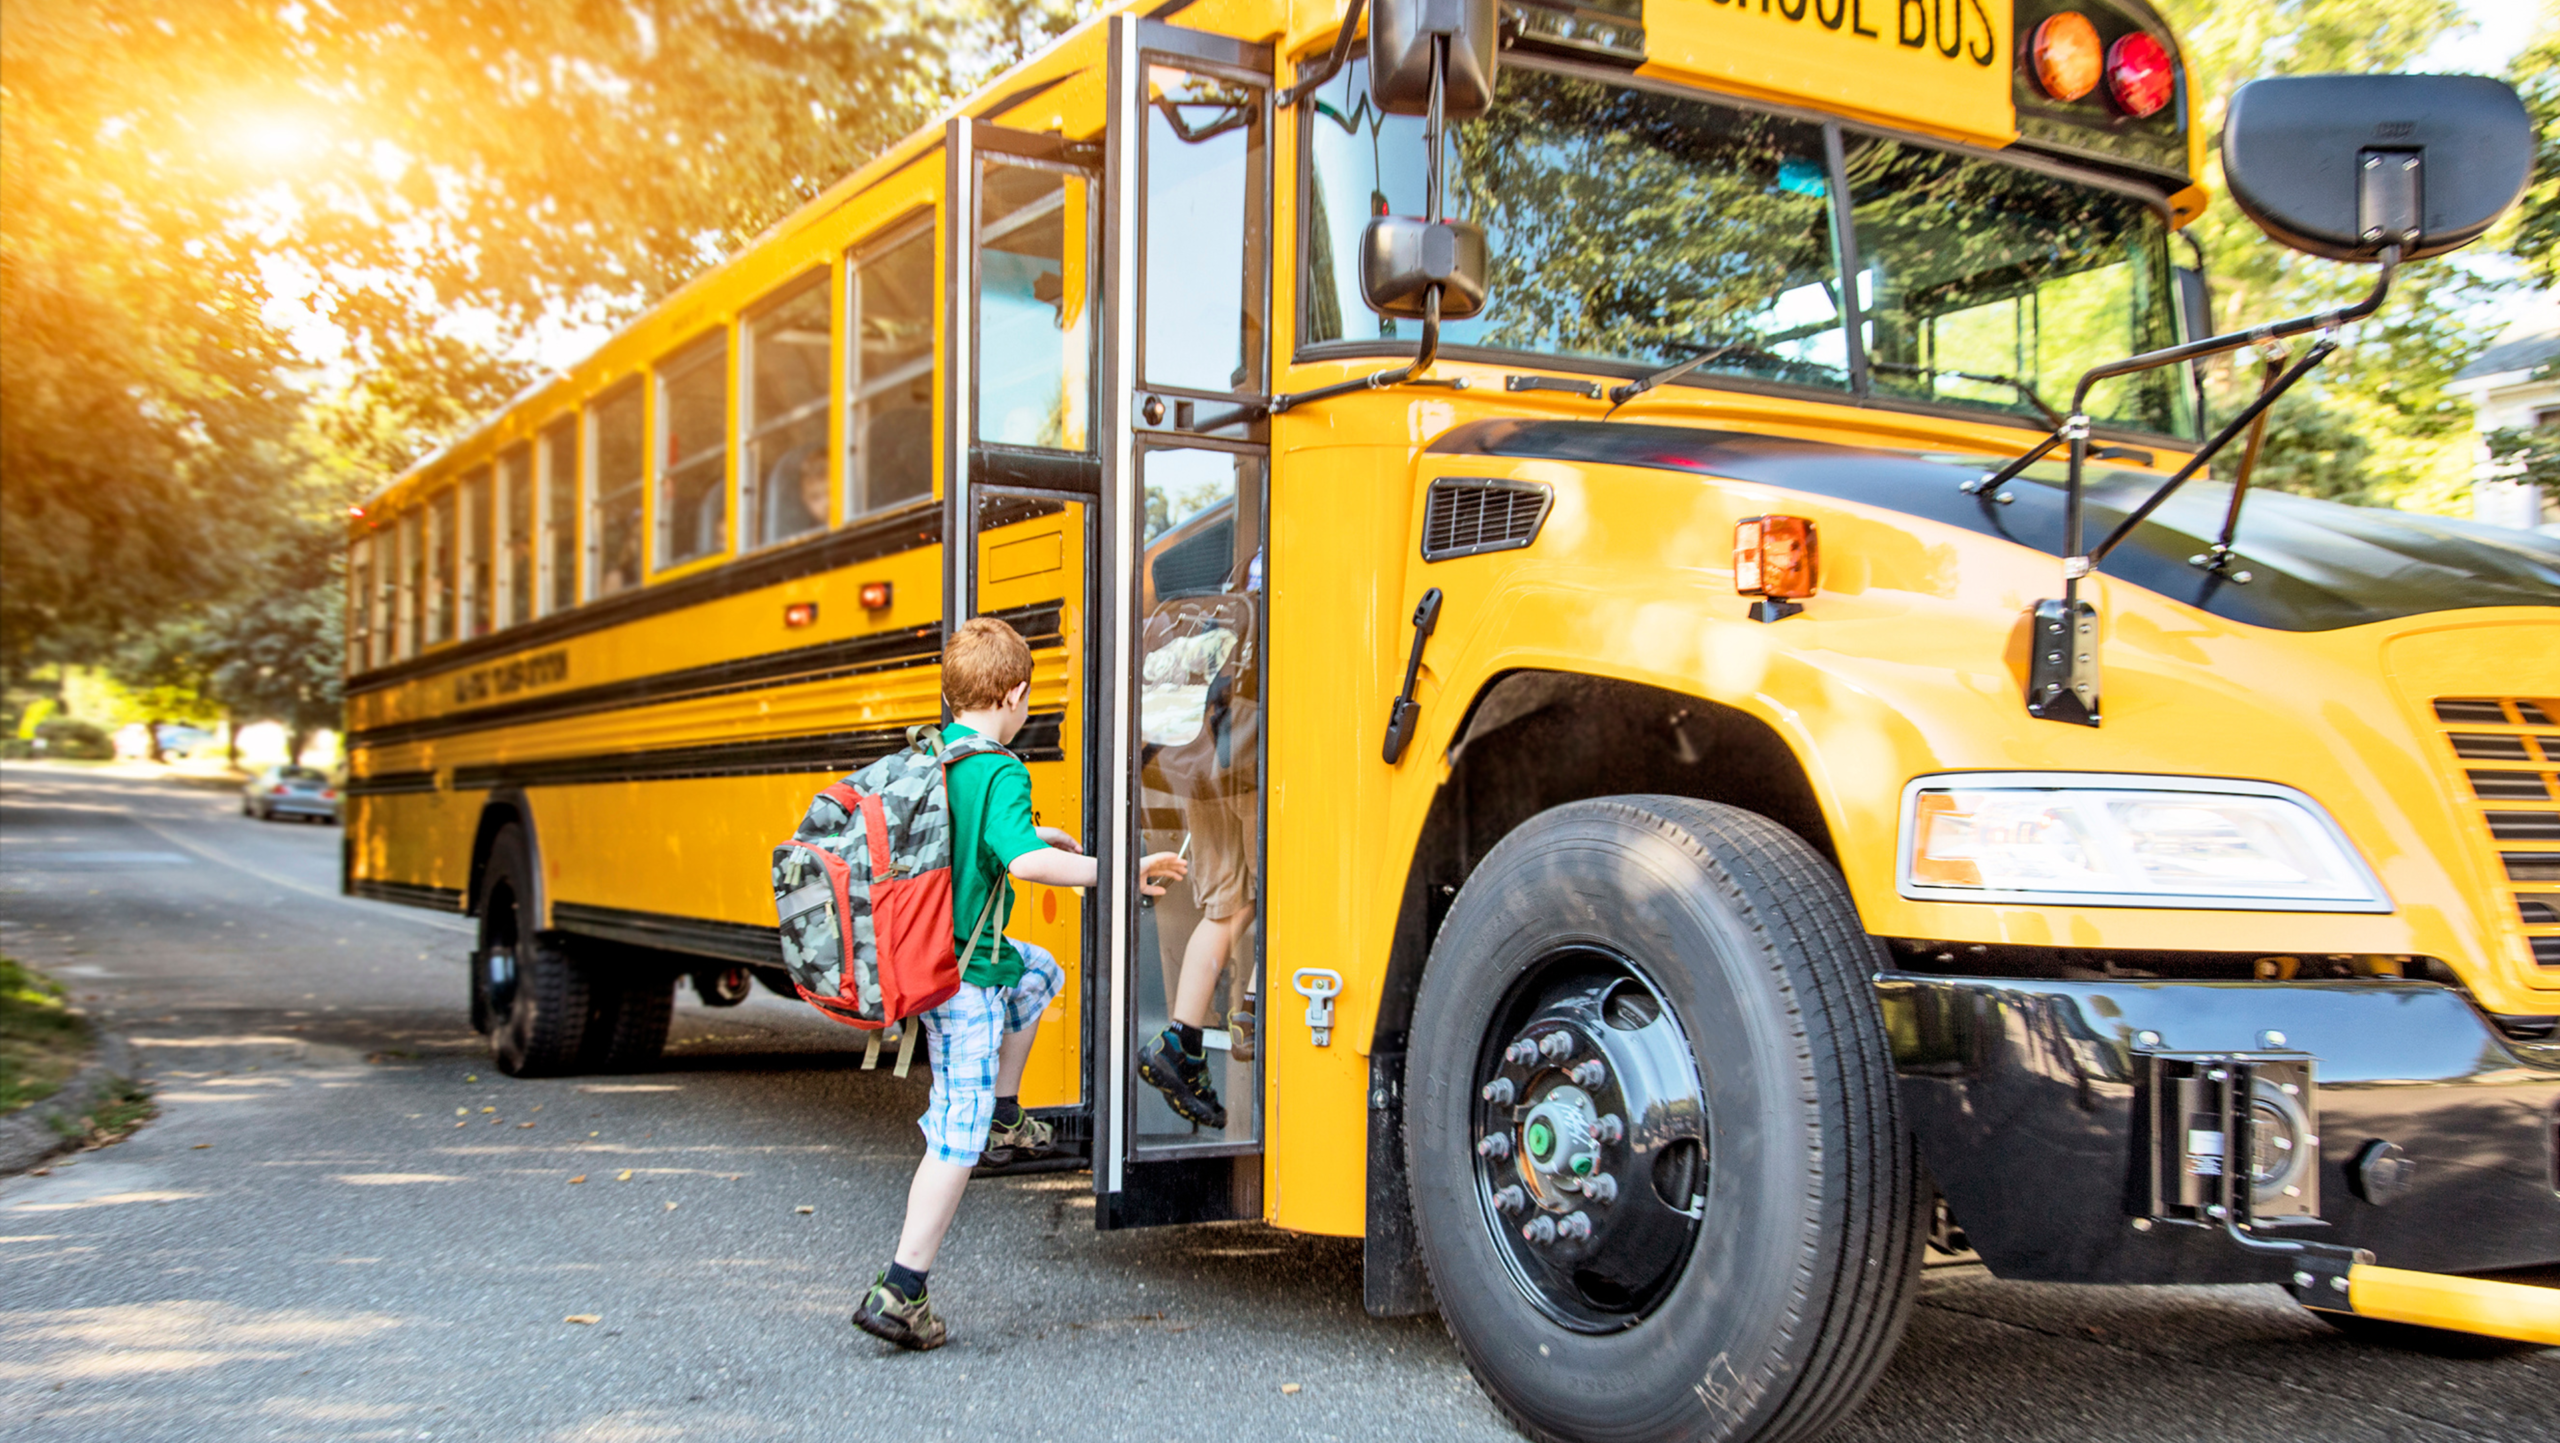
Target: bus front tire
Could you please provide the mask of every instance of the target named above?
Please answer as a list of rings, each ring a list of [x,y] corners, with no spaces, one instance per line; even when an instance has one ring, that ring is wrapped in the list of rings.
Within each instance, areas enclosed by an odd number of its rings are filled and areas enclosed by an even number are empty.
[[[486,1019],[492,1062],[504,1074],[521,1077],[559,1075],[575,1067],[584,1044],[593,1003],[586,976],[557,941],[536,931],[532,907],[532,862],[521,829],[509,824],[493,839],[481,912],[481,943],[472,973],[474,1022]]]
[[[1690,798],[1633,796],[1574,803],[1537,815],[1500,842],[1465,883],[1436,939],[1415,1008],[1408,1053],[1407,1163],[1419,1240],[1446,1323],[1481,1386],[1533,1438],[1730,1440],[1812,1437],[1843,1418],[1866,1394],[1900,1341],[1928,1220],[1913,1142],[1898,1121],[1895,1072],[1870,981],[1879,960],[1835,871],[1801,839],[1759,815]]]

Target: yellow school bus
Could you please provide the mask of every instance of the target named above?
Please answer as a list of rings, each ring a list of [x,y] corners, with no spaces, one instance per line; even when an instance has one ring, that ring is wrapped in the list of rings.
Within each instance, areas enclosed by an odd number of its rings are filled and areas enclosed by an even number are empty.
[[[2212,201],[2177,40],[2143,0],[1155,0],[1114,8],[1013,69],[379,493],[350,537],[348,892],[477,916],[471,1006],[501,1068],[519,1073],[637,1068],[657,1056],[677,984],[721,1004],[780,977],[765,859],[818,789],[940,718],[936,654],[957,618],[1003,615],[1034,647],[1033,721],[1018,742],[1043,820],[1079,832],[1104,863],[1089,893],[1022,885],[1013,916],[1068,972],[1024,1089],[1091,1169],[1101,1227],[1232,1219],[1363,1238],[1372,1312],[1439,1311],[1505,1413],[1538,1437],[1809,1437],[1854,1406],[1893,1350],[1924,1248],[1970,1249],[2001,1277],[2099,1282],[2278,1282],[2344,1325],[2362,1316],[2560,1341],[2547,1293],[2472,1276],[2560,1261],[2560,549],[2545,539],[2246,490],[2254,427],[2379,299],[2397,265],[2477,236],[2525,181],[2522,109],[2493,81],[2390,76],[2260,82],[2233,100],[2223,149],[2232,200],[2289,245],[2375,267],[2365,303],[2223,338],[2177,232]],[[1219,974],[1209,1056],[1227,1125],[1194,1127],[1134,1073],[1187,957]],[[2207,416],[2196,366],[2247,345],[2267,381],[2248,409]],[[1130,869],[1153,850],[1189,854],[1192,881],[1144,899]]]

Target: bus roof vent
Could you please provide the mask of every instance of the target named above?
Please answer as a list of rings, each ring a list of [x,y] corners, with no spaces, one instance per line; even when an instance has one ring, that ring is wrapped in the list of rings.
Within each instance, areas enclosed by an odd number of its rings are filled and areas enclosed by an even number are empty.
[[[1433,481],[1429,489],[1421,551],[1424,561],[1434,561],[1529,546],[1536,537],[1552,505],[1552,489],[1541,483],[1491,479],[1445,478]]]

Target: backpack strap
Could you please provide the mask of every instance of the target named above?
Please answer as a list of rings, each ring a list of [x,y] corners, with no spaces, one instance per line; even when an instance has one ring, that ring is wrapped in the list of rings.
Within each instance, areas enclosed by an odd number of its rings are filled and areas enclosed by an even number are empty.
[[[990,894],[967,946],[958,956],[958,966],[964,971],[997,908],[995,904],[1002,888],[1010,884],[1000,877]],[[921,1030],[920,1018],[909,1018],[901,1021],[902,1038],[893,1075],[903,1080],[908,1074],[915,1046],[915,1033]],[[875,1058],[878,1048],[878,1034],[874,1031],[867,1055]],[[865,1067],[872,1066],[871,1062],[866,1060]]]

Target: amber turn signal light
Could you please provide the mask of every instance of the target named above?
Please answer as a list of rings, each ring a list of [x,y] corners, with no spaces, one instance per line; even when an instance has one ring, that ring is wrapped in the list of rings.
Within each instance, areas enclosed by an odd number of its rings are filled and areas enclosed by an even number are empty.
[[[1734,583],[1737,594],[1798,600],[1813,595],[1816,589],[1817,539],[1815,524],[1808,518],[1784,515],[1768,515],[1743,519],[1736,524],[1734,546]]]
[[[892,604],[893,592],[892,583],[885,581],[865,583],[859,590],[860,605],[865,609],[875,611],[888,608]]]
[[[2085,15],[2066,10],[2049,17],[2036,28],[2030,46],[2030,57],[2039,85],[2051,98],[2068,103],[2089,95],[2101,78],[2103,48],[2096,27]]]

